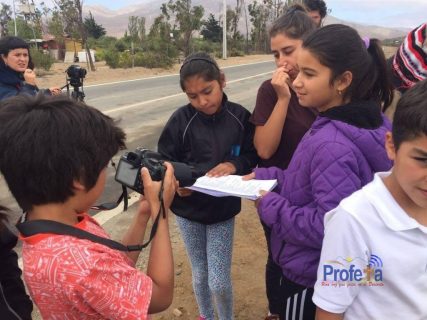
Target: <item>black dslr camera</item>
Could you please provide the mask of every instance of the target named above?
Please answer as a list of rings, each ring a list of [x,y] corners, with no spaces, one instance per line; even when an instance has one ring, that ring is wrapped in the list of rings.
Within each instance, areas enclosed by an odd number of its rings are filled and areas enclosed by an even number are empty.
[[[70,65],[67,69],[66,71],[70,85],[74,87],[79,87],[83,86],[83,80],[87,74],[87,70],[83,68],[78,65]]]
[[[83,68],[78,65],[71,65],[67,68],[66,73],[66,84],[64,87],[68,88],[67,89],[68,96],[71,96],[72,99],[79,101],[84,101],[85,95],[83,91],[83,80],[87,74],[87,70]],[[74,90],[70,93],[69,86],[72,86]],[[79,87],[80,88],[81,86],[82,90],[80,91]]]
[[[164,175],[165,169],[164,162],[161,155],[159,153],[142,148],[138,148],[133,152],[128,152],[121,157],[116,171],[115,180],[127,187],[138,192],[138,193],[143,194],[143,183],[140,174],[141,168],[146,167],[153,181],[161,181]],[[174,173],[176,178],[180,183],[180,187],[192,185],[196,179],[194,168],[186,164],[177,162],[170,162],[174,168]]]

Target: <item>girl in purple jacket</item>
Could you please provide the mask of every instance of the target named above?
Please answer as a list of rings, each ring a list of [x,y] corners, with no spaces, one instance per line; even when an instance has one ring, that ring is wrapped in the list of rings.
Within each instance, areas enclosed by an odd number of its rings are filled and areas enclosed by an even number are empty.
[[[260,217],[264,223],[272,229],[270,245],[275,262],[280,265],[283,272],[282,307],[279,319],[315,319],[315,306],[311,299],[315,282],[324,231],[323,220],[325,213],[337,206],[342,199],[348,196],[372,180],[375,172],[389,170],[392,164],[388,158],[384,147],[385,133],[390,130],[391,125],[381,112],[381,106],[386,108],[392,99],[392,91],[386,76],[386,62],[378,40],[361,39],[355,29],[342,25],[330,25],[317,30],[305,39],[296,61],[300,71],[293,83],[300,105],[306,107],[314,107],[319,111],[319,115],[299,144],[287,169],[283,170],[274,167],[257,169],[247,178],[266,179],[278,179],[278,187],[272,192],[265,192],[256,203]]]

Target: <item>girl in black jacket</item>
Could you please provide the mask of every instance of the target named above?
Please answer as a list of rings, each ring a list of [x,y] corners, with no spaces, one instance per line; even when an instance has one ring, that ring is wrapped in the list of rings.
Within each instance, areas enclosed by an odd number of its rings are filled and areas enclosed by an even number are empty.
[[[182,162],[192,165],[200,175],[221,176],[233,174],[242,175],[248,173],[256,165],[258,157],[253,144],[254,126],[249,122],[250,112],[240,105],[228,101],[223,91],[225,79],[216,62],[206,53],[195,53],[186,58],[180,70],[180,83],[190,102],[174,112],[163,130],[158,143],[158,151],[168,160]],[[220,320],[233,320],[233,301],[231,279],[231,264],[234,224],[234,216],[241,211],[241,199],[234,197],[224,197],[218,198],[183,188],[179,188],[171,208],[174,213],[182,235],[192,267],[193,285],[200,313],[200,319],[214,320],[214,304]]]
[[[18,266],[18,257],[16,253],[13,249],[17,242],[17,237],[7,228],[6,208],[0,206],[0,282],[0,318],[6,320],[18,320],[31,319],[31,314],[33,307],[32,303],[29,297],[26,293],[24,285],[21,276],[21,271]]]

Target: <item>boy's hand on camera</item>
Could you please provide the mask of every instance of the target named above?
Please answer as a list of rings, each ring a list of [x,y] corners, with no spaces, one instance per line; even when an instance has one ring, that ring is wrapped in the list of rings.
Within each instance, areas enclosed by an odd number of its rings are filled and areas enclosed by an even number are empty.
[[[147,168],[141,168],[141,177],[143,182],[144,188],[144,195],[148,202],[152,211],[156,211],[160,204],[159,195],[161,185],[161,181],[154,181],[152,180]],[[165,162],[166,170],[163,186],[163,200],[166,210],[170,207],[175,193],[177,184],[174,175],[174,171],[172,165],[169,163]],[[153,213],[157,215],[157,212]]]
[[[145,198],[143,195],[141,195],[140,200],[138,211],[138,215],[142,218],[144,222],[147,222],[149,219],[151,215],[151,212],[149,203]]]
[[[208,172],[206,174],[207,176],[212,177],[216,177],[225,176],[236,173],[236,169],[234,165],[232,163],[228,162],[224,162],[219,164]]]
[[[168,162],[165,162],[166,170],[164,181],[164,185],[163,196],[164,204],[166,208],[169,208],[174,198],[174,196],[178,186],[178,183],[174,175],[174,169],[172,165]]]
[[[290,98],[291,96],[290,87],[289,85],[291,82],[288,72],[288,70],[286,66],[282,66],[277,68],[272,77],[271,83],[279,99]]]

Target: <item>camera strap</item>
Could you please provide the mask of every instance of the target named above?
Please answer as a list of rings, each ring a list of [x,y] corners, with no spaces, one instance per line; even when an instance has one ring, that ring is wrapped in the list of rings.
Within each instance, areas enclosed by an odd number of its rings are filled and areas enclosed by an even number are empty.
[[[116,203],[112,202],[103,203],[99,205],[91,206],[91,208],[89,209],[100,211],[107,210],[111,210],[119,206],[122,200],[124,204],[124,206],[123,211],[127,211],[128,207],[128,193],[127,189],[123,184],[122,187],[122,192],[118,199]]]
[[[116,202],[117,203],[109,202],[98,205],[95,205],[90,208],[93,210],[101,211],[106,210],[111,210],[117,207],[118,207],[123,199],[124,205],[123,211],[127,211],[128,207],[128,192],[126,186],[122,184],[121,186],[122,188],[122,192],[118,199]],[[110,163],[113,168],[117,171],[116,165],[114,161],[111,159]]]
[[[142,249],[138,245],[134,246],[126,246],[116,241],[98,236],[81,229],[65,224],[59,222],[48,220],[31,220],[33,221],[28,221],[17,224],[17,228],[22,235],[26,237],[33,236],[39,234],[48,234],[67,235],[72,236],[76,238],[89,240],[93,242],[101,244],[115,250],[125,251],[138,251]]]
[[[140,251],[148,246],[154,238],[158,227],[160,216],[166,219],[166,212],[163,199],[164,180],[165,170],[162,170],[162,175],[161,184],[158,196],[160,201],[160,206],[159,211],[152,226],[149,239],[146,243],[135,245],[130,245],[126,246],[116,241],[106,238],[98,236],[84,230],[65,224],[56,221],[48,220],[35,220],[19,222],[16,226],[20,233],[25,237],[33,236],[39,234],[46,234],[69,235],[80,239],[84,239],[107,246],[112,249],[127,252],[136,251]],[[127,209],[127,192],[122,194],[123,199],[119,199],[118,203],[125,199],[125,206]],[[23,217],[25,219],[25,213]]]

